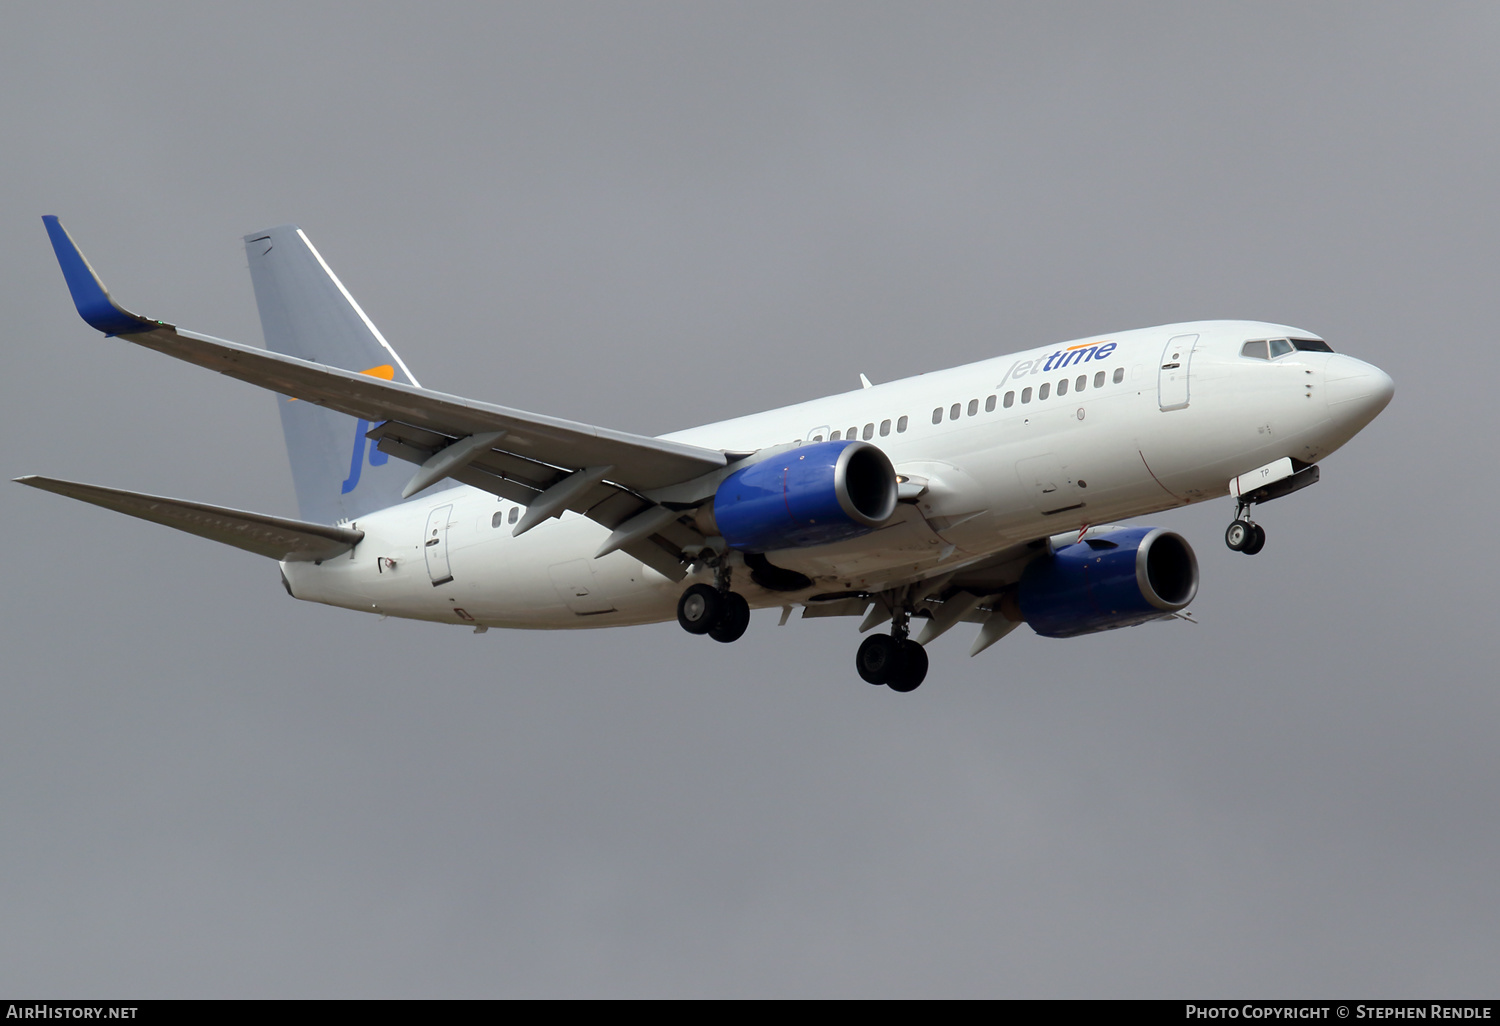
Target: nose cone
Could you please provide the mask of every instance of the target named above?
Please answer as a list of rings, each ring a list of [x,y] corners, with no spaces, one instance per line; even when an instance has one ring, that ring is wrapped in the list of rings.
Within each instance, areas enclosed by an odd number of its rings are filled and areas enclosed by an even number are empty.
[[[1394,393],[1394,383],[1387,374],[1375,366],[1342,354],[1334,354],[1329,360],[1324,371],[1325,383],[1324,391],[1329,410],[1335,419],[1351,423],[1357,430],[1375,418],[1390,402]]]

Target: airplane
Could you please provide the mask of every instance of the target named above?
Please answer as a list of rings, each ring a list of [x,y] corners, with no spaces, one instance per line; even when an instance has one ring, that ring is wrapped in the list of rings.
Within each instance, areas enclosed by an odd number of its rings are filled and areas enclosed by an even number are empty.
[[[910,693],[927,676],[926,646],[962,621],[980,626],[970,654],[976,656],[1024,623],[1042,637],[1067,638],[1184,615],[1200,584],[1197,556],[1177,532],[1117,522],[1228,495],[1236,506],[1224,539],[1230,550],[1255,555],[1267,539],[1251,508],[1317,483],[1321,460],[1356,436],[1393,398],[1390,376],[1299,328],[1255,321],[1207,320],[1131,330],[1016,352],[937,372],[860,389],[652,438],[458,397],[423,387],[298,226],[286,225],[243,237],[267,349],[225,341],[132,313],[116,303],[55,215],[43,219],[77,312],[92,329],[276,392],[299,508],[298,520],[30,475],[18,481],[278,560],[283,587],[294,598],[393,617],[488,628],[577,629],[676,621],[688,632],[728,644],[745,634],[753,609],[779,608],[782,615],[862,617],[862,634],[855,667],[863,681]]]

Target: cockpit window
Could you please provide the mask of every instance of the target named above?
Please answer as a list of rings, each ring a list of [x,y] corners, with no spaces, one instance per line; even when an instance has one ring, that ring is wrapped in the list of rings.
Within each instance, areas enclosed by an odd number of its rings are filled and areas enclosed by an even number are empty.
[[[1240,356],[1264,360],[1279,358],[1295,351],[1308,352],[1333,353],[1332,349],[1326,342],[1316,339],[1281,339],[1247,341],[1242,347]]]

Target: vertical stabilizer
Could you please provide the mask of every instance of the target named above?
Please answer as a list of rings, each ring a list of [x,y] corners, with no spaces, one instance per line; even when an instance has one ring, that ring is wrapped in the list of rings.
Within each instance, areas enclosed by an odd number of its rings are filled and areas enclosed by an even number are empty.
[[[245,236],[246,250],[266,345],[272,351],[407,384],[417,385],[409,370],[299,228],[287,225]],[[301,518],[328,524],[351,519],[402,501],[402,489],[411,468],[393,464],[365,436],[373,424],[310,403],[277,396]]]

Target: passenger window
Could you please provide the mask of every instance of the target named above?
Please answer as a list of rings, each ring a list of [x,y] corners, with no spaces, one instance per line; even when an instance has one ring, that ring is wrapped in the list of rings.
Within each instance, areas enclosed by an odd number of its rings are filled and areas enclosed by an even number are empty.
[[[907,430],[908,424],[908,417],[904,415],[897,420],[897,433],[903,433]]]
[[[1098,388],[1103,387],[1105,380],[1105,371],[1099,371],[1094,376],[1093,388]]]
[[[1032,396],[1032,389],[1029,387],[1025,387],[1021,393],[1021,402],[1024,404],[1030,403]]]
[[[508,519],[508,523],[514,524],[518,521],[519,515],[519,507],[512,507],[509,513]]]
[[[958,419],[962,408],[960,403],[956,403],[951,406],[949,413],[949,419],[954,420]]]
[[[868,423],[864,426],[862,438],[868,440],[873,437],[874,429],[874,423]]]
[[[830,440],[840,440],[842,436],[842,432],[839,430],[835,430],[831,433]]]
[[[503,510],[494,513],[492,517],[492,528],[498,528],[502,526],[505,514]]]
[[[1068,391],[1069,383],[1068,379],[1062,379],[1057,384],[1057,394],[1060,396],[1066,395]]]
[[[1050,390],[1051,386],[1050,383],[1045,383],[1038,388],[1038,400],[1045,400],[1049,398]]]
[[[858,436],[856,426],[852,426],[846,431],[845,438],[848,440],[856,440]]]
[[[1014,405],[1015,395],[1015,391],[1009,391],[1004,395],[1003,407],[1009,409]]]
[[[1115,368],[1112,379],[1113,383],[1119,384],[1123,382],[1125,373],[1123,367]]]
[[[943,417],[943,413],[942,408],[937,408],[933,411],[932,420],[932,424],[941,424]]]
[[[1287,354],[1293,351],[1290,342],[1285,339],[1275,339],[1270,341],[1271,358],[1274,359]]]
[[[888,436],[891,428],[891,420],[887,419],[881,422],[879,432],[882,437]]]
[[[989,413],[994,411],[996,407],[997,398],[994,394],[987,397],[985,405],[985,412]]]
[[[1088,379],[1088,374],[1078,376],[1074,386],[1075,392],[1084,390],[1087,385]]]
[[[967,411],[969,416],[975,416],[978,411],[978,399],[971,399],[969,402]]]
[[[1241,355],[1243,357],[1254,358],[1264,360],[1268,359],[1268,345],[1266,341],[1262,340],[1248,341],[1242,346]]]
[[[816,435],[814,435],[812,441],[819,442],[823,441],[823,437],[820,433]]]

